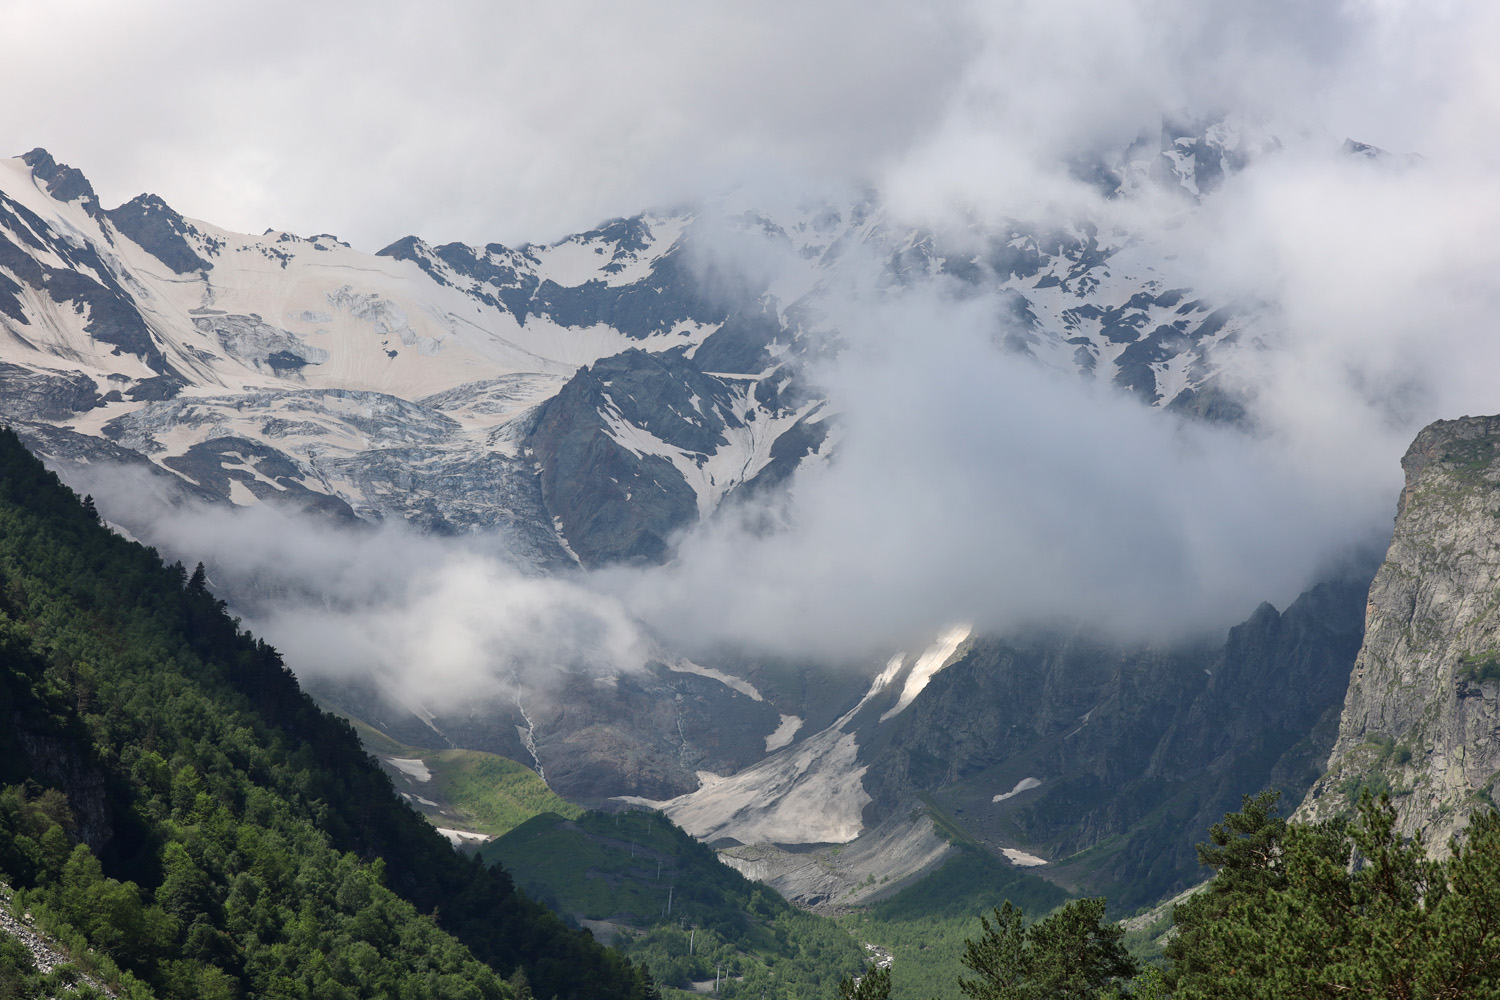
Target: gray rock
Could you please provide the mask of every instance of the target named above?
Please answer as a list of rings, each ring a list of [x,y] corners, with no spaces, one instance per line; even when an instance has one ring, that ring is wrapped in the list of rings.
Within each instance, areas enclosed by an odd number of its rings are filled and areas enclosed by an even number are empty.
[[[1304,801],[1298,815],[1309,820],[1349,811],[1361,788],[1392,793],[1404,834],[1423,832],[1428,846],[1444,854],[1448,838],[1463,827],[1473,810],[1494,808],[1500,786],[1500,582],[1500,415],[1436,422],[1419,433],[1402,462],[1406,475],[1390,547],[1369,591],[1364,643],[1352,670],[1337,737],[1326,770]]]

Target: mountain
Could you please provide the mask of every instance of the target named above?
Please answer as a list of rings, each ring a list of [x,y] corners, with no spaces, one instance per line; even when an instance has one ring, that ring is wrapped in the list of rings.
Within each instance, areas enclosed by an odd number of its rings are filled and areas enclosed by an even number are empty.
[[[871,272],[886,290],[928,285],[997,293],[996,343],[1050,368],[1110,380],[1149,403],[1225,420],[1238,415],[1236,402],[1215,388],[1215,347],[1233,342],[1250,321],[1246,307],[1206,302],[1170,278],[1174,266],[1145,234],[1102,230],[1090,222],[1050,228],[1019,222],[940,233],[900,225],[868,194],[771,215],[725,202],[620,219],[547,246],[432,244],[407,236],[371,256],[326,235],[236,234],[182,216],[152,194],[105,211],[82,173],[36,150],[0,164],[0,412],[54,466],[76,479],[100,463],[126,463],[151,473],[168,496],[223,505],[273,503],[341,519],[400,519],[434,532],[502,531],[519,559],[542,569],[667,559],[673,534],[709,515],[729,497],[777,486],[811,456],[825,457],[837,405],[805,378],[804,361],[827,349],[830,333],[819,310],[850,275]],[[1164,127],[1158,150],[1139,144],[1094,172],[1122,198],[1150,182],[1193,200],[1260,147],[1223,124]]]
[[[1046,372],[1108,382],[1147,406],[1210,421],[1245,421],[1243,403],[1220,374],[1261,317],[1258,304],[1213,302],[1192,291],[1160,236],[1096,223],[972,222],[939,232],[902,223],[870,191],[774,211],[725,199],[615,220],[546,246],[433,244],[411,235],[369,255],[327,235],[237,234],[182,216],[153,195],[105,211],[82,174],[38,149],[0,166],[0,417],[80,491],[127,467],[169,504],[269,505],[353,525],[398,520],[435,534],[492,533],[527,571],[540,575],[671,560],[677,534],[746,498],[786,488],[798,470],[837,458],[840,398],[818,380],[818,363],[862,334],[838,324],[840,297],[854,284],[878,299],[916,290],[993,303],[992,343]],[[561,666],[553,694],[438,709],[393,695],[378,676],[317,682],[319,700],[407,745],[496,753],[527,764],[567,799],[591,806],[652,805],[807,905],[845,906],[888,895],[951,859],[944,829],[1072,888],[1100,887],[1133,904],[1182,887],[1198,875],[1190,845],[1243,792],[1273,783],[1298,796],[1312,778],[1306,762],[1325,753],[1359,633],[1360,580],[1315,588],[1282,614],[1266,606],[1226,638],[1179,649],[1125,648],[1087,635],[943,633],[925,650],[842,672],[726,652],[694,661],[658,645],[639,672],[605,679]],[[1188,213],[1255,157],[1275,155],[1276,141],[1241,121],[1177,123],[1074,170],[1110,199],[1160,198]],[[238,606],[256,600],[253,585],[223,594]]]
[[[520,967],[547,996],[643,997],[647,983],[633,967],[516,890],[508,875],[465,858],[403,802],[347,724],[325,714],[304,695],[273,649],[238,628],[202,578],[111,532],[7,431],[0,431],[0,879],[19,890],[16,904],[56,937],[98,955],[96,973],[133,997],[340,996],[510,996],[503,979]]]
[[[836,911],[884,898],[954,859],[953,844],[965,842],[1078,893],[1107,894],[1116,911],[1127,912],[1187,888],[1202,878],[1194,845],[1246,793],[1274,787],[1295,802],[1315,780],[1332,742],[1361,631],[1369,570],[1356,564],[1340,580],[1318,585],[1281,612],[1266,603],[1222,642],[1163,649],[1124,646],[1074,633],[1041,632],[989,638],[955,630],[918,656],[896,656],[863,694],[832,723],[729,775],[705,777],[700,788],[667,801],[640,800],[722,849],[727,862],[809,906]]]
[[[1422,831],[1428,844],[1440,853],[1473,812],[1493,809],[1500,793],[1500,618],[1495,594],[1500,593],[1500,416],[1440,421],[1422,430],[1401,462],[1406,475],[1389,549],[1369,592],[1364,642],[1352,671],[1335,744],[1325,771],[1302,805],[1299,816],[1314,819],[1351,810],[1363,788],[1392,794],[1399,808],[1401,830],[1408,835]]]

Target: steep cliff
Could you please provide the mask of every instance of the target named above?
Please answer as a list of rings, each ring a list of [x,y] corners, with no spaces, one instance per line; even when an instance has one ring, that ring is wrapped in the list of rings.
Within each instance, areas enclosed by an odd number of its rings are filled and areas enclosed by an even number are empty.
[[[1493,806],[1500,777],[1500,415],[1436,422],[1418,435],[1402,462],[1406,475],[1390,548],[1369,592],[1364,643],[1352,671],[1338,735],[1325,775],[1314,784],[1298,815],[1312,820],[1348,809],[1362,787],[1390,791],[1397,804],[1404,833],[1425,832],[1426,842],[1441,851],[1475,808]]]
[[[1325,748],[1331,746],[1342,688],[1360,641],[1359,609],[1368,576],[1351,567],[1349,578],[1312,588],[1281,613],[1267,603],[1230,631],[1223,645],[1169,650],[1119,648],[1106,642],[1048,634],[976,641],[963,657],[940,673],[907,713],[863,748],[868,767],[866,821],[882,819],[925,791],[971,836],[997,853],[1018,847],[1049,862],[1035,872],[1071,888],[1103,893],[1123,912],[1179,891],[1202,877],[1194,847],[1210,824],[1238,804],[1242,795],[1270,787],[1296,798],[1312,781]]]

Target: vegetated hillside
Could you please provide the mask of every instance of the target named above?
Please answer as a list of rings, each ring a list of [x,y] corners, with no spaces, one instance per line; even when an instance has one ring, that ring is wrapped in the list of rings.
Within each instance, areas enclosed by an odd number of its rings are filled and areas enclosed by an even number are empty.
[[[347,724],[321,712],[301,691],[273,648],[241,631],[197,575],[163,565],[155,552],[113,535],[7,431],[0,431],[0,874],[18,889],[18,902],[62,939],[85,942],[113,963],[100,971],[138,996],[205,997],[506,996],[503,978],[522,965],[540,996],[637,998],[647,987],[637,970],[517,891],[506,874],[459,855],[398,797]]]
[[[841,919],[859,941],[877,945],[892,957],[892,996],[897,1000],[958,1000],[961,996],[957,983],[966,939],[978,938],[981,928],[979,918],[1008,900],[1036,919],[1069,900],[1071,894],[1032,872],[1016,868],[1000,860],[943,816],[937,816],[939,828],[959,848],[940,869],[888,898]]]
[[[477,750],[420,748],[399,742],[364,722],[350,719],[364,746],[379,760],[402,797],[438,828],[491,837],[503,835],[532,817],[551,812],[573,819],[585,810],[559,797],[534,770],[507,758]]]
[[[482,858],[502,862],[525,888],[601,934],[614,934],[618,948],[647,968],[658,983],[682,988],[724,974],[721,997],[832,996],[841,976],[860,973],[867,953],[835,921],[797,909],[767,886],[751,881],[718,860],[717,855],[658,812],[588,813],[573,821],[553,814],[536,817],[480,850]]]

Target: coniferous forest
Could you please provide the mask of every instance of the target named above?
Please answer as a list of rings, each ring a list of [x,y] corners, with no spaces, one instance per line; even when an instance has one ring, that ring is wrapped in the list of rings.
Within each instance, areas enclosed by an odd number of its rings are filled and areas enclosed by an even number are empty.
[[[35,926],[63,944],[78,967],[42,977],[17,942],[0,933],[0,999],[46,995],[83,974],[126,997],[422,998],[545,997],[646,998],[660,993],[650,974],[562,921],[518,889],[504,869],[458,853],[399,798],[347,723],[321,711],[302,692],[274,649],[240,629],[197,571],[163,564],[156,552],[115,535],[6,431],[0,431],[0,876]],[[975,918],[959,964],[943,971],[919,964],[928,983],[903,982],[903,966],[844,978],[837,995],[858,999],[957,993],[982,1000],[1119,997],[1165,998],[1500,997],[1500,815],[1479,814],[1441,862],[1420,842],[1399,837],[1390,801],[1365,792],[1355,815],[1306,826],[1285,821],[1271,796],[1253,798],[1211,830],[1199,858],[1216,879],[1175,908],[1175,933],[1161,956],[1145,964],[1127,951],[1122,927],[1104,922],[1103,900],[1076,899],[1044,915],[1001,901],[987,918]]]
[[[649,977],[519,892],[504,871],[464,856],[399,800],[348,724],[322,712],[303,693],[275,650],[241,630],[198,573],[163,564],[156,552],[114,535],[7,431],[0,431],[0,873],[37,926],[64,943],[95,977],[130,997],[475,998],[512,996],[511,978],[543,997],[636,998],[654,992]],[[24,995],[32,978],[9,946],[0,950],[0,996]]]

